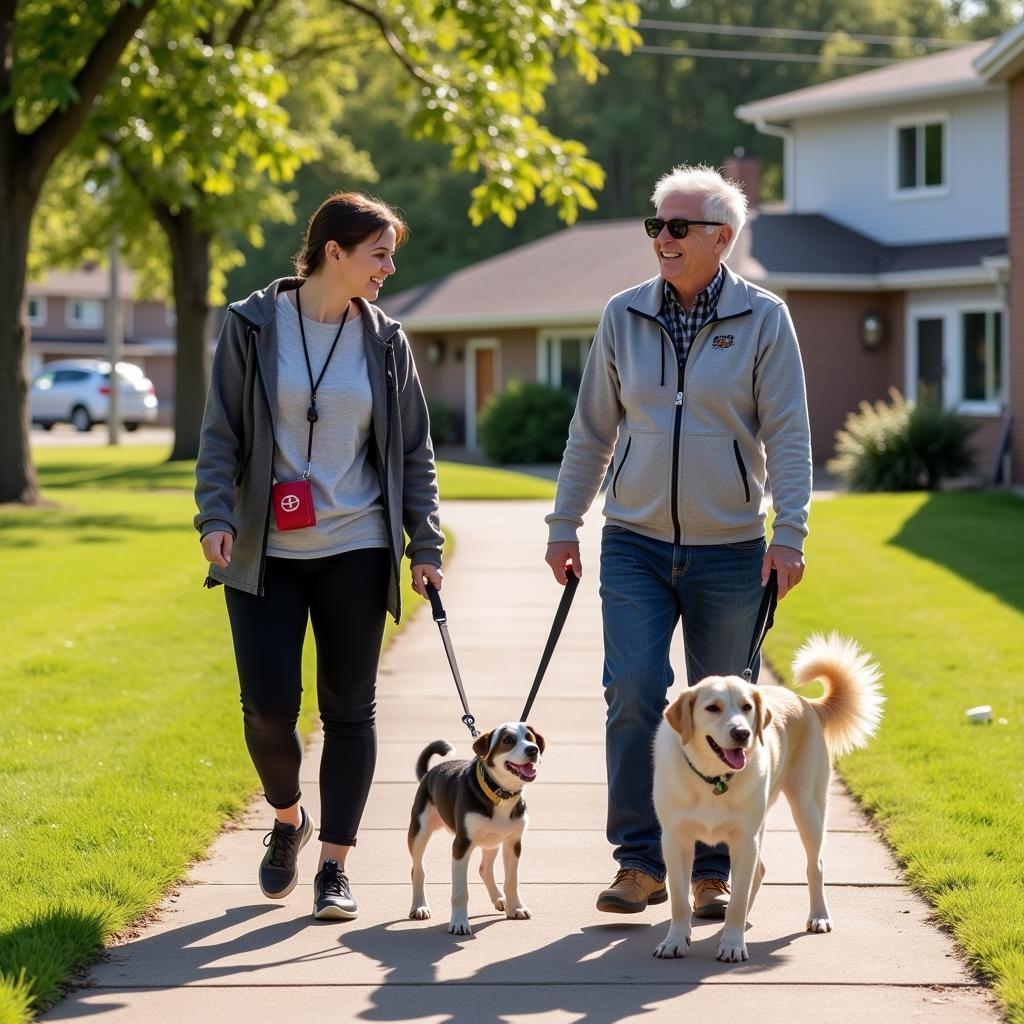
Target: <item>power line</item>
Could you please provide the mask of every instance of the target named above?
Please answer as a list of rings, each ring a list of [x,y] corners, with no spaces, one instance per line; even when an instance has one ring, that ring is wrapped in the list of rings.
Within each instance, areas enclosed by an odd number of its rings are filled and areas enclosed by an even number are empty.
[[[869,66],[874,67],[889,66],[895,62],[887,58],[849,55],[829,57],[818,54],[804,54],[757,51],[748,51],[643,45],[634,48],[634,52],[679,57],[683,56],[706,57],[735,60],[753,60],[820,64],[826,62],[838,66]]]
[[[840,34],[853,41],[885,45],[910,44],[949,48],[964,45],[965,40],[952,40],[948,38],[900,36],[763,27],[736,26],[650,19],[640,19],[637,27],[671,31],[777,38],[800,40],[829,40]]]

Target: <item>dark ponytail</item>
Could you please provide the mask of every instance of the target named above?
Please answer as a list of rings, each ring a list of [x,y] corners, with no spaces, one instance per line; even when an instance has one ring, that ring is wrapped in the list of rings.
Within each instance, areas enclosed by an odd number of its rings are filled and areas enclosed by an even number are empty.
[[[326,243],[333,241],[346,251],[350,251],[371,236],[382,233],[389,226],[395,229],[396,247],[402,245],[409,235],[409,228],[396,211],[379,199],[354,192],[336,193],[324,201],[311,218],[302,247],[294,258],[295,271],[300,278],[309,278],[320,269],[324,261]]]

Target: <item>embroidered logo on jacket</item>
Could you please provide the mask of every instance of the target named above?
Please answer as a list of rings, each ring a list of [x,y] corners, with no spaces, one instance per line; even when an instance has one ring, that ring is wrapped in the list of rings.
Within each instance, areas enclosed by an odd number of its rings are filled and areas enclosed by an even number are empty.
[[[734,342],[734,336],[730,335],[721,335],[714,338],[712,342],[713,347],[720,349],[725,349],[731,347]]]

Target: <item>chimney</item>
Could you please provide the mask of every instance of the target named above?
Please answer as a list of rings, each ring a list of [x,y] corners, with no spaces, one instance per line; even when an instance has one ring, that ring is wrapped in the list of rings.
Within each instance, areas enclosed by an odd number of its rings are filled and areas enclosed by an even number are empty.
[[[761,198],[762,165],[759,157],[747,155],[743,147],[738,147],[723,162],[723,172],[725,177],[738,183],[747,197],[749,209],[754,210],[761,206]]]

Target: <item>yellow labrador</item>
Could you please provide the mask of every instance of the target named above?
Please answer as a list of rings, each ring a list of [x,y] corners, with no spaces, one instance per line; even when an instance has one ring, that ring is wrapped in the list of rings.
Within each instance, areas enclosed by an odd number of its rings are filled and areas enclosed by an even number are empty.
[[[766,813],[781,790],[786,796],[806,852],[810,903],[807,931],[828,932],[832,927],[824,891],[821,856],[832,757],[864,745],[879,727],[883,697],[879,688],[880,670],[854,642],[834,634],[812,637],[795,656],[792,672],[796,685],[820,679],[826,691],[820,699],[808,700],[778,685],[754,686],[735,676],[710,676],[685,692],[667,708],[654,743],[654,802],[662,830],[662,842],[671,899],[672,919],[668,933],[653,955],[662,958],[685,957],[691,936],[690,881],[695,841],[729,844],[733,885],[717,956],[728,963],[748,960],[743,928],[765,871],[760,856]]]

